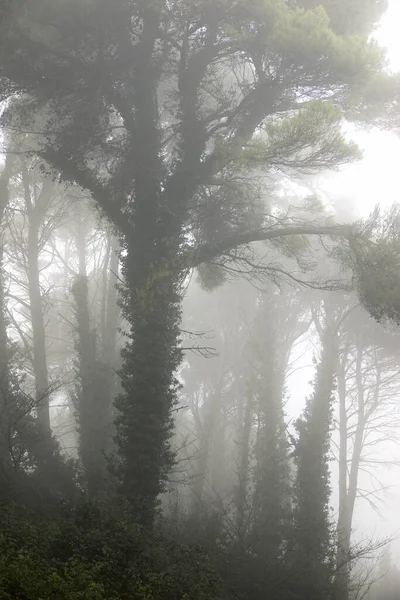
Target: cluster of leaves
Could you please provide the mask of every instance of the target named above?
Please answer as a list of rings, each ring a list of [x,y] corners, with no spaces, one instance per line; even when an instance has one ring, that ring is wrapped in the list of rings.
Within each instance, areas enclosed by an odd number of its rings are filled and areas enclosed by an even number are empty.
[[[400,247],[395,243],[382,240],[382,241],[368,250],[364,256],[360,257],[358,265],[358,289],[361,302],[372,316],[379,322],[385,321],[387,319],[396,323],[400,323]]]
[[[385,322],[400,323],[400,213],[399,206],[395,205],[384,214],[376,209],[365,226],[365,232],[364,239],[360,237],[352,241],[350,255],[344,258],[346,264],[352,269],[354,276],[354,281],[361,303],[378,322]]]

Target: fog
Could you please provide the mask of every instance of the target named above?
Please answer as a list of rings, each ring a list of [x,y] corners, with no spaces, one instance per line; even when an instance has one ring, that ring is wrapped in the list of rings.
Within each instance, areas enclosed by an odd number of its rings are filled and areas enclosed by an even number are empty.
[[[28,600],[336,600],[393,600],[400,596],[400,70],[400,0],[145,0],[37,0],[0,2],[0,523],[0,597]]]

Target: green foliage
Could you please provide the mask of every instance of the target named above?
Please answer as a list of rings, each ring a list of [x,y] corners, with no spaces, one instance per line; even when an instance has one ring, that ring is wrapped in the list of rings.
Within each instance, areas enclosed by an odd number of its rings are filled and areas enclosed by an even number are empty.
[[[219,158],[235,164],[240,169],[273,168],[305,172],[312,172],[338,166],[360,158],[360,152],[355,144],[346,141],[341,129],[342,117],[340,108],[329,102],[316,101],[308,103],[304,108],[288,116],[271,118],[263,124],[261,138],[242,146],[239,139],[235,146],[227,142],[219,141],[217,148]]]
[[[382,65],[383,53],[372,44],[366,44],[364,38],[338,36],[330,27],[330,20],[323,7],[319,6],[312,10],[296,9],[288,12],[285,20],[274,31],[274,39],[273,43],[280,54],[297,66],[304,64],[315,69],[317,74],[320,72],[321,67],[330,69],[331,77],[344,79],[348,81],[362,80],[369,75],[369,72],[378,69]]]
[[[329,16],[331,28],[339,34],[349,35],[359,34],[367,36],[371,29],[378,21],[387,8],[388,4],[388,0],[353,0],[350,2],[347,0],[300,0],[295,3],[307,8],[313,8],[317,6],[323,6]]]
[[[3,518],[0,527],[0,597],[6,600],[16,597],[25,600],[213,600],[221,598],[218,580],[210,565],[207,555],[200,549],[182,546],[166,540],[159,534],[145,534],[134,524],[128,507],[122,503],[111,505],[87,503],[64,508],[57,518],[46,521],[15,507],[2,507]]]
[[[399,324],[400,320],[400,246],[398,242],[382,240],[376,244],[372,245],[364,252],[358,255],[355,273],[356,277],[356,284],[360,300],[369,313],[379,322],[389,320]]]
[[[263,158],[265,164],[269,163],[286,168],[291,167],[296,170],[296,166],[303,171],[322,169],[350,162],[360,157],[360,153],[354,143],[346,142],[341,129],[342,116],[340,108],[328,102],[311,102],[296,114],[285,119],[266,124],[264,130],[267,135],[266,148],[266,154]]]
[[[346,267],[352,269],[354,281],[354,286],[358,293],[361,302],[370,314],[379,322],[391,321],[400,324],[400,210],[399,205],[395,205],[383,215],[377,207],[357,237],[357,231],[350,245],[350,251],[339,256]]]

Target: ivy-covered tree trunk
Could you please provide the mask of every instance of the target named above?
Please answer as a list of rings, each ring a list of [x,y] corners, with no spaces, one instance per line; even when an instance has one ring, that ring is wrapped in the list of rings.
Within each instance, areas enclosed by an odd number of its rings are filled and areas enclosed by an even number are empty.
[[[143,10],[142,40],[136,48],[135,83],[132,95],[135,112],[134,137],[140,144],[132,140],[132,161],[128,164],[134,175],[135,198],[131,237],[125,239],[127,255],[123,262],[123,274],[127,288],[123,304],[124,313],[131,326],[131,339],[123,352],[124,364],[121,375],[124,392],[117,398],[116,406],[119,411],[116,422],[122,489],[131,502],[136,520],[146,526],[152,526],[160,493],[164,490],[169,471],[175,462],[170,442],[173,426],[172,412],[179,387],[176,372],[182,360],[182,353],[179,342],[181,315],[180,285],[185,266],[181,261],[181,248],[192,186],[192,160],[199,157],[197,152],[193,158],[192,146],[186,147],[185,138],[193,140],[186,128],[193,123],[183,121],[181,129],[182,147],[179,156],[183,157],[179,174],[184,177],[185,185],[175,177],[168,179],[161,156],[162,152],[157,94],[160,74],[154,55],[158,41],[162,3],[156,1]],[[195,105],[181,108],[184,115],[195,110]],[[198,140],[194,146],[198,153]]]
[[[252,364],[255,387],[255,402],[259,424],[256,443],[256,465],[254,475],[254,537],[262,548],[262,552],[270,565],[286,554],[288,529],[291,518],[290,487],[290,469],[284,409],[285,378],[294,342],[307,331],[309,324],[304,318],[307,312],[303,297],[289,290],[286,296],[277,295],[271,287],[269,292],[260,299],[259,314],[255,322],[254,332],[255,340]]]
[[[121,374],[123,393],[117,398],[116,405],[119,412],[116,420],[118,449],[121,461],[119,470],[123,491],[132,503],[135,519],[143,525],[150,526],[154,518],[159,494],[163,491],[168,474],[174,462],[174,455],[170,445],[170,439],[173,426],[172,413],[179,385],[175,373],[181,361],[181,351],[179,345],[180,301],[176,274],[171,271],[168,252],[162,260],[154,250],[152,240],[147,240],[145,228],[141,237],[142,244],[137,244],[138,253],[130,251],[124,265],[124,274],[128,284],[129,293],[125,299],[124,307],[125,315],[131,325],[131,340],[123,352],[124,364]]]
[[[253,537],[253,541],[257,549],[257,553],[261,554],[269,567],[278,562],[281,557],[286,538],[289,514],[289,474],[288,451],[283,410],[283,380],[284,366],[277,364],[276,346],[277,342],[267,332],[265,341],[269,351],[269,357],[264,351],[259,358],[259,369],[257,375],[256,398],[259,422],[259,426],[256,444],[256,464],[254,476],[255,481]]]
[[[299,597],[305,600],[321,600],[329,597],[331,593],[334,555],[329,502],[330,495],[329,472],[329,459],[330,433],[332,417],[332,405],[338,354],[338,340],[336,324],[328,309],[326,323],[321,338],[322,351],[316,374],[313,395],[308,399],[303,416],[297,423],[298,439],[296,454],[296,478],[294,488],[294,521],[292,554],[293,582]]]

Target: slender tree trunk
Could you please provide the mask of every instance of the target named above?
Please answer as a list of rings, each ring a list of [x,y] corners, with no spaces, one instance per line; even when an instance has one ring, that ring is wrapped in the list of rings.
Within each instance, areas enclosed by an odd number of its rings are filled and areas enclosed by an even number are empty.
[[[87,261],[86,252],[86,238],[85,233],[84,218],[78,217],[77,227],[76,232],[76,245],[78,257],[78,272],[80,277],[86,277],[87,272],[86,265]]]
[[[36,396],[38,419],[45,431],[50,432],[49,386],[46,353],[46,341],[42,302],[41,290],[39,277],[38,250],[39,233],[37,220],[34,218],[29,221],[28,244],[28,271],[29,293],[31,312],[33,339],[33,363],[35,378]]]
[[[104,343],[107,304],[107,300],[110,265],[111,250],[112,240],[112,236],[108,234],[107,238],[107,242],[105,254],[103,261],[102,272],[102,276],[100,304],[99,329],[101,334],[102,348]]]
[[[362,371],[362,350],[357,347],[356,368],[357,402],[358,402],[357,417],[357,425],[355,435],[348,486],[348,520],[347,527],[351,532],[351,527],[358,488],[358,478],[361,459],[363,446],[366,421],[364,389]]]
[[[361,462],[365,431],[368,418],[365,407],[365,394],[362,370],[363,351],[361,347],[356,348],[356,364],[357,410],[357,423],[355,431],[351,460],[348,455],[348,433],[344,373],[342,373],[339,382],[340,416],[340,426],[339,485],[339,509],[338,532],[338,574],[336,580],[336,600],[349,600],[349,562],[351,546],[351,536],[353,516],[358,489],[358,479]],[[375,388],[375,396],[379,394],[380,376],[378,372]],[[350,464],[350,472],[348,473],[348,464]]]
[[[29,219],[28,228],[27,259],[29,292],[29,298],[31,313],[33,344],[33,365],[35,380],[37,411],[39,422],[46,433],[51,433],[50,416],[50,393],[48,375],[46,347],[46,337],[43,308],[43,302],[41,290],[39,270],[39,245],[40,225],[47,206],[50,195],[54,187],[53,182],[44,180],[41,191],[38,197],[33,199],[31,193],[31,182],[26,162],[21,160],[26,207]]]
[[[9,376],[9,354],[7,328],[5,314],[6,307],[5,303],[3,261],[4,257],[4,248],[3,233],[5,225],[4,222],[4,216],[9,200],[9,185],[13,164],[16,158],[11,154],[7,154],[5,165],[0,176],[0,284],[0,476],[3,481],[1,483],[2,487],[7,485],[12,469],[12,463],[10,455],[10,435],[11,431],[10,414],[12,412],[9,405],[11,398]],[[0,493],[4,493],[4,489]]]
[[[110,259],[108,267],[108,277],[106,281],[105,297],[106,297],[104,316],[104,324],[101,337],[101,361],[104,367],[104,376],[105,394],[110,400],[110,413],[115,394],[115,387],[116,347],[118,331],[118,324],[120,316],[120,308],[118,304],[118,297],[117,288],[119,264],[119,252],[120,246],[117,238],[113,236],[110,246]]]
[[[196,521],[201,520],[201,510],[204,498],[204,490],[206,481],[210,474],[209,467],[209,463],[215,434],[218,421],[220,416],[221,408],[223,378],[222,367],[215,386],[207,399],[203,408],[204,416],[203,418],[202,429],[199,440],[199,459],[197,460],[195,472],[195,483],[193,487],[192,518]]]
[[[247,528],[246,523],[246,511],[248,499],[248,488],[250,476],[250,450],[251,430],[253,417],[254,403],[254,392],[250,384],[247,389],[246,400],[246,404],[245,409],[239,449],[238,474],[238,483],[236,497],[236,524],[239,543],[242,544],[245,537]]]
[[[112,428],[111,406],[112,400],[111,392],[113,377],[113,370],[110,364],[112,353],[114,349],[117,324],[115,320],[115,307],[108,306],[106,310],[106,329],[102,332],[101,356],[97,357],[97,342],[95,333],[91,326],[89,303],[89,282],[86,273],[86,239],[83,220],[79,220],[76,241],[79,263],[79,274],[74,283],[72,290],[75,301],[77,324],[77,346],[79,361],[79,380],[80,384],[77,413],[79,426],[79,452],[85,471],[89,494],[93,496],[102,493],[106,490],[110,474],[107,466],[106,457],[111,448]],[[113,276],[110,275],[108,286],[106,293],[111,304],[115,293]]]
[[[289,474],[288,449],[284,425],[283,404],[283,378],[281,372],[281,366],[276,365],[274,359],[274,345],[271,344],[271,355],[268,361],[262,361],[262,372],[258,374],[258,384],[257,397],[260,422],[256,444],[256,453],[254,511],[253,536],[254,542],[270,565],[279,559],[285,537],[285,530],[288,524]]]
[[[351,524],[349,518],[348,491],[347,487],[348,473],[348,430],[347,417],[346,394],[345,363],[345,358],[343,358],[339,369],[338,376],[339,415],[339,513],[337,530],[338,534],[338,544],[337,559],[338,571],[335,583],[335,597],[339,600],[348,600],[349,594],[349,578],[348,559],[350,548]]]

